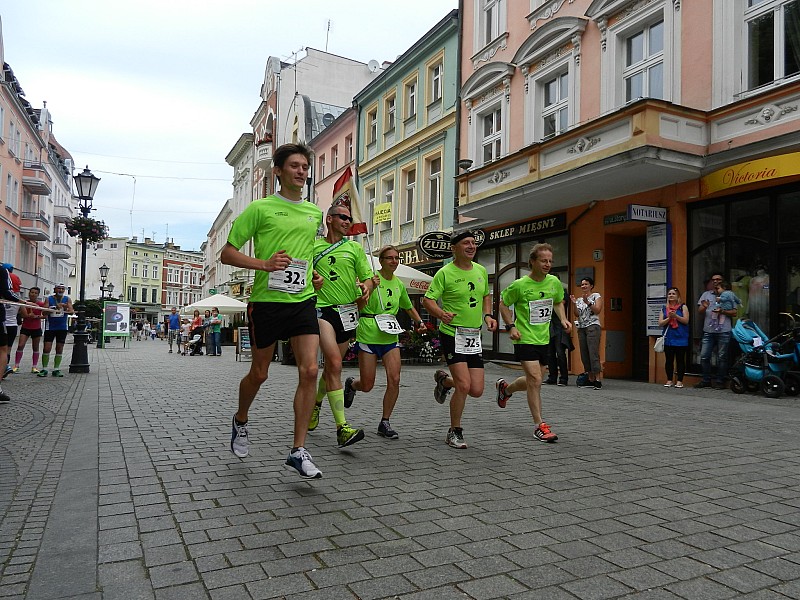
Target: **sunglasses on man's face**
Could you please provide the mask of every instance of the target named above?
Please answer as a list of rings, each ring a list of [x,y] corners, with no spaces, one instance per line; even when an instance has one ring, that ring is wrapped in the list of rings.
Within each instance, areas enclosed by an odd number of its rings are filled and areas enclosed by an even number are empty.
[[[343,214],[337,213],[330,215],[336,217],[337,217],[343,221],[353,222],[351,221],[353,221],[352,217]]]

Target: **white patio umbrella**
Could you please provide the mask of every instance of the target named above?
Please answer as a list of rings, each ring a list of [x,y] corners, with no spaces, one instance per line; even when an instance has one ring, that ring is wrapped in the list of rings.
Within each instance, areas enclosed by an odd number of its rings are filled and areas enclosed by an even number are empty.
[[[190,314],[196,309],[202,313],[206,310],[210,310],[216,306],[221,314],[231,314],[246,311],[247,304],[223,294],[216,294],[207,297],[183,308],[182,311],[185,314]]]
[[[394,274],[394,276],[400,279],[404,284],[408,294],[414,294],[423,295],[428,289],[429,285],[432,280],[432,277],[418,270],[403,264],[399,264]],[[375,271],[379,270],[381,267],[379,259],[374,256],[368,256]]]

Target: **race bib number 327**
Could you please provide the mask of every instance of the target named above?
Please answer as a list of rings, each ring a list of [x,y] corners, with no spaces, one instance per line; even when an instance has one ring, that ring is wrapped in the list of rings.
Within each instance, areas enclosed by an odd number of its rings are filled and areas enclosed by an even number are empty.
[[[293,259],[289,266],[282,270],[273,271],[269,273],[268,287],[270,290],[281,291],[289,293],[299,293],[305,290],[306,286],[306,279],[308,267],[308,262],[304,260]]]

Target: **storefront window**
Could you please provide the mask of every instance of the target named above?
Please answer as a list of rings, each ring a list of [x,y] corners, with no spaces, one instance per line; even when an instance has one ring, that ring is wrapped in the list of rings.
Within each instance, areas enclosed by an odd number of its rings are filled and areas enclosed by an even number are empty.
[[[476,256],[475,261],[486,269],[488,275],[490,276],[495,273],[495,252],[494,248],[479,250]]]
[[[800,192],[789,192],[791,193],[781,194],[778,198],[778,216],[779,242],[796,242],[800,241],[800,227],[797,226],[800,222]]]
[[[725,228],[724,209],[724,205],[711,206],[695,211],[692,216],[691,231],[692,250],[696,249],[700,246],[708,242],[723,236]]]
[[[730,210],[730,226],[729,235],[738,235],[748,237],[755,237],[759,239],[766,240],[768,236],[769,228],[769,197],[760,197],[731,203]]]

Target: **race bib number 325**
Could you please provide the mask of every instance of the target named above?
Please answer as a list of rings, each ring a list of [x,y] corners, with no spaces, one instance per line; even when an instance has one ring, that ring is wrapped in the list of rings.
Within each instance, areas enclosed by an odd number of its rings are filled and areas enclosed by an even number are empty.
[[[281,291],[289,293],[299,293],[305,290],[306,286],[306,278],[308,267],[308,262],[304,260],[293,259],[289,266],[282,270],[273,271],[269,273],[268,287],[270,290]]]

